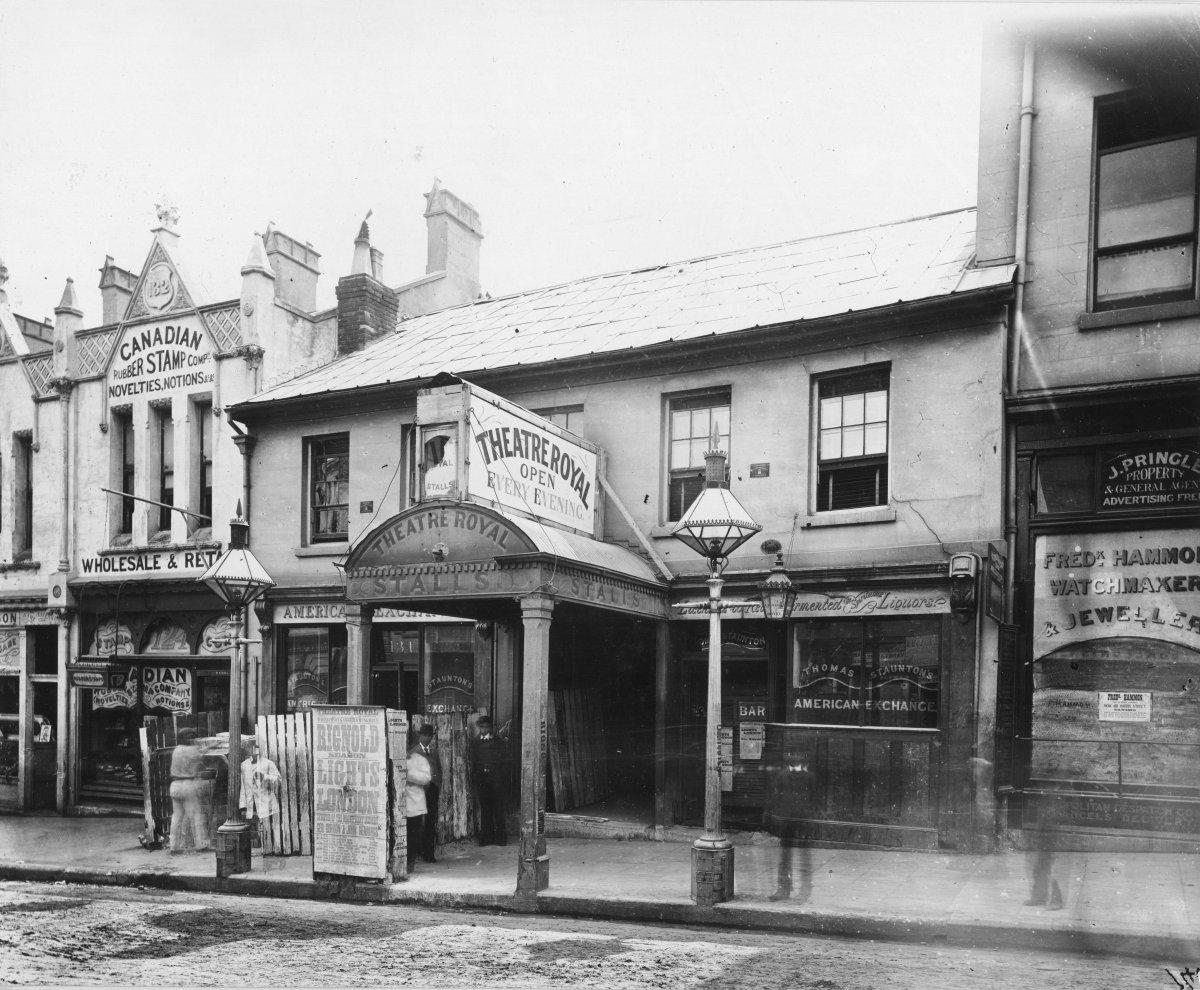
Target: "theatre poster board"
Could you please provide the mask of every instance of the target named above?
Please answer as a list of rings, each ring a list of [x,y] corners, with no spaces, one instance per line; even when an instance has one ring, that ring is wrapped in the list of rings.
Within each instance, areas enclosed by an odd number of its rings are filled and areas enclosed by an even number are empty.
[[[387,741],[384,707],[372,706],[315,706],[311,708],[313,719],[313,754],[314,872],[372,879],[387,879],[388,827]]]

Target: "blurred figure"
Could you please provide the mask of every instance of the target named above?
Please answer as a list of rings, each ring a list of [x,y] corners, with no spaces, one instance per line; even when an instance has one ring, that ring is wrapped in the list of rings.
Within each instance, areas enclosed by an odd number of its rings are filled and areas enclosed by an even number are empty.
[[[212,789],[212,781],[205,772],[203,751],[195,742],[196,730],[186,728],[179,731],[178,742],[172,753],[170,768],[172,809],[170,848],[172,853],[211,849],[209,821]]]
[[[241,765],[240,806],[246,819],[254,824],[262,840],[263,851],[268,853],[269,835],[269,819],[280,811],[277,795],[282,778],[277,767],[271,760],[261,754],[259,744],[256,740],[249,743],[248,756]]]
[[[1027,836],[1031,838],[1031,847],[1026,853],[1027,869],[1031,876],[1031,889],[1029,898],[1024,902],[1025,906],[1044,906],[1049,910],[1061,910],[1064,905],[1063,896],[1058,882],[1053,879],[1052,873],[1057,844],[1057,833],[1050,828],[1057,820],[1058,803],[1054,795],[1042,795],[1031,817],[1029,813],[1030,807],[1026,806],[1026,817],[1023,825]]]
[[[780,842],[775,891],[770,897],[771,901],[793,900],[798,904],[806,903],[812,894],[812,861],[810,840],[803,835],[800,819],[808,817],[814,804],[814,789],[816,781],[812,758],[776,750],[768,769],[768,793],[764,817],[766,828],[779,837]]]
[[[431,768],[428,758],[414,746],[408,753],[406,768],[407,772],[407,779],[405,791],[405,814],[407,821],[406,835],[407,841],[407,867],[409,872],[413,872],[420,847],[427,810],[426,789],[431,780]]]

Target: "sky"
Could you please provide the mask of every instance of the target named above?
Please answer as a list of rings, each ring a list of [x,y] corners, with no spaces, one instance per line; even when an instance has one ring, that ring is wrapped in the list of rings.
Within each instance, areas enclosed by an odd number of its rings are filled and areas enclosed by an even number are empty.
[[[981,27],[987,17],[1028,17],[1033,5],[972,3],[545,2],[416,4],[357,0],[173,3],[0,0],[0,254],[10,270],[9,297],[14,311],[35,318],[50,316],[70,275],[88,326],[100,323],[98,271],[106,255],[137,272],[149,250],[156,204],[167,202],[179,212],[180,251],[201,298],[235,298],[252,238],[270,222],[323,254],[318,305],[333,305],[336,278],[350,271],[354,234],[369,209],[373,245],[385,253],[386,282],[396,285],[425,273],[424,195],[436,179],[479,211],[483,222],[482,285],[493,296],[600,273],[636,268],[974,205]]]

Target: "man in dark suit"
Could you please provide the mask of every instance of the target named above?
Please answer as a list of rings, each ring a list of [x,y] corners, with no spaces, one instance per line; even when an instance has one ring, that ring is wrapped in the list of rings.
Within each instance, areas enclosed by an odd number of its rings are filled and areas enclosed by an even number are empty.
[[[428,760],[431,771],[431,781],[426,787],[427,812],[425,816],[421,840],[420,856],[425,862],[432,863],[436,862],[436,835],[439,801],[442,779],[442,769],[439,758],[433,743],[435,733],[432,724],[425,724],[419,729],[416,749]]]
[[[506,741],[502,736],[493,734],[491,718],[484,716],[477,721],[479,734],[472,743],[472,768],[480,817],[480,829],[478,839],[480,845],[506,845],[506,830],[504,816],[504,801],[507,764]]]

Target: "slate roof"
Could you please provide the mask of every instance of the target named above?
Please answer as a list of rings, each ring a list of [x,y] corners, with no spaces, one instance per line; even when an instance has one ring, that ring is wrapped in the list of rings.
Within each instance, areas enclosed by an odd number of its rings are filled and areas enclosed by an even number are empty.
[[[1014,266],[972,269],[976,211],[971,208],[851,231],[830,234],[637,270],[597,276],[466,305],[400,322],[396,332],[351,355],[266,390],[241,406],[247,407],[278,400],[430,378],[442,371],[462,375],[603,354],[612,355],[671,342],[687,341],[796,321],[806,321],[997,286],[1012,282]]]

